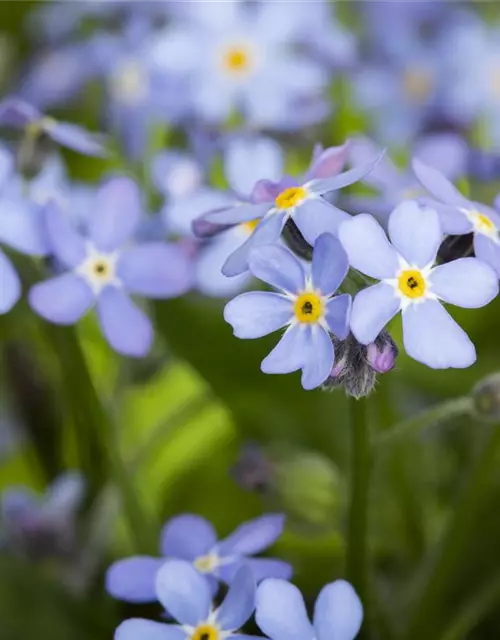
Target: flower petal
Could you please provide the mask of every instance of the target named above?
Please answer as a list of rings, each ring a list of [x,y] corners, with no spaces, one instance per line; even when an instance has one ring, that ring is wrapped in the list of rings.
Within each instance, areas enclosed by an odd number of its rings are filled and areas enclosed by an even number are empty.
[[[342,294],[331,299],[327,304],[327,310],[325,318],[329,329],[338,339],[343,340],[346,338],[349,333],[350,327],[350,317],[352,305],[352,297],[348,294]]]
[[[262,179],[277,181],[282,175],[284,162],[283,153],[279,144],[269,137],[235,137],[226,144],[224,155],[224,171],[229,184],[234,191],[240,194],[248,196],[258,181]]]
[[[222,273],[229,277],[241,274],[248,269],[248,257],[250,249],[255,246],[276,242],[279,238],[286,220],[286,212],[281,213],[274,213],[268,216],[260,222],[247,241],[242,244],[239,248],[230,255],[223,266]]]
[[[284,374],[294,372],[301,368],[307,356],[307,352],[309,344],[309,334],[300,324],[296,324],[289,327],[285,332],[283,336],[276,346],[261,363],[261,372],[269,374]]]
[[[418,202],[409,200],[403,202],[394,209],[389,218],[389,236],[394,246],[410,265],[421,268],[434,263],[443,236],[437,212],[429,207],[420,205]]]
[[[159,242],[150,242],[130,248],[121,253],[117,265],[117,274],[129,292],[151,298],[163,299],[181,295],[187,292],[191,285],[190,262],[186,253],[181,246]]]
[[[306,241],[312,246],[320,235],[326,233],[337,235],[339,226],[343,222],[350,219],[350,215],[321,198],[321,197],[306,199],[302,205],[298,206],[292,215],[292,217]]]
[[[453,319],[440,303],[434,300],[428,300],[423,303],[409,306],[403,313],[403,338],[405,349],[410,357],[434,369],[457,368],[464,368],[473,364],[477,358],[474,346],[466,334]]]
[[[117,628],[114,635],[114,640],[186,640],[186,634],[177,625],[166,624],[155,622],[150,620],[135,618],[124,620]]]
[[[97,192],[94,207],[89,216],[89,236],[99,250],[109,252],[118,249],[130,239],[138,225],[141,213],[141,196],[137,184],[128,177],[113,177],[101,185]]]
[[[237,224],[262,218],[270,210],[271,206],[269,203],[254,204],[252,203],[241,203],[231,207],[213,211],[204,215],[203,218],[208,222],[219,225],[232,224]]]
[[[318,640],[354,640],[360,630],[363,619],[363,608],[359,598],[351,584],[343,580],[338,580],[325,586],[321,591],[315,604],[314,617],[314,626]]]
[[[92,290],[82,278],[72,273],[67,273],[55,278],[34,285],[29,292],[29,303],[33,310],[48,321],[58,324],[69,325],[76,323],[91,307],[95,300]]]
[[[221,605],[217,610],[215,614],[215,619],[222,631],[230,631],[238,629],[243,626],[253,613],[255,608],[256,586],[252,571],[247,567],[243,566],[238,571],[231,584],[228,592]]]
[[[7,313],[15,304],[19,299],[21,295],[21,283],[19,277],[12,264],[5,254],[0,250],[0,314]]]
[[[250,251],[248,262],[250,270],[254,276],[278,289],[291,293],[296,293],[305,289],[305,282],[306,278],[304,269],[299,261],[289,249],[275,244],[266,244],[254,248]]]
[[[476,258],[469,257],[455,260],[432,269],[429,279],[432,284],[432,292],[436,294],[446,302],[465,308],[478,308],[487,304],[498,295],[498,277],[492,268],[487,264]]]
[[[297,587],[287,581],[276,579],[267,579],[258,586],[256,600],[256,621],[261,630],[272,640],[312,640],[314,636],[314,630],[308,618],[303,598]]]
[[[217,536],[212,524],[202,517],[190,514],[184,514],[175,517],[168,521],[163,528],[161,535],[161,552],[163,555],[191,561],[200,556],[206,555],[213,547],[217,540]]]
[[[335,357],[333,344],[328,332],[318,326],[311,327],[309,345],[306,359],[303,364],[302,369],[302,377],[301,381],[304,389],[311,390],[321,385],[329,376],[333,368]]]
[[[258,338],[273,332],[289,323],[293,317],[293,306],[291,301],[279,294],[268,292],[248,292],[238,296],[225,305],[224,312],[224,318],[233,328],[234,335],[239,338],[246,339]]]
[[[148,556],[136,556],[117,561],[112,564],[107,571],[106,576],[106,589],[109,594],[115,598],[128,602],[135,603],[144,603],[156,601],[156,575],[158,571],[165,562],[165,558],[155,558]]]
[[[24,100],[12,96],[6,98],[0,102],[0,125],[21,129],[25,128],[28,124],[41,118],[41,114],[39,110]]]
[[[86,487],[85,479],[82,473],[75,471],[66,471],[58,476],[49,486],[45,493],[44,500],[44,512],[51,517],[56,518],[68,518],[78,510],[83,500]]]
[[[86,155],[100,157],[106,156],[107,152],[104,146],[104,140],[102,136],[94,134],[79,126],[71,123],[64,122],[60,122],[49,120],[50,124],[45,127],[45,129],[51,138],[61,145]]]
[[[360,165],[338,175],[330,178],[315,180],[307,183],[307,187],[314,193],[321,195],[330,191],[337,190],[354,183],[366,177],[378,164],[385,154],[385,150],[369,162]]]
[[[319,289],[324,296],[328,296],[334,293],[342,283],[348,272],[349,268],[348,257],[341,243],[333,236],[329,234],[323,234],[317,240],[314,245],[313,259],[311,268],[313,285],[315,289]]]
[[[339,228],[338,236],[348,256],[351,266],[372,278],[381,279],[394,277],[399,268],[398,254],[390,244],[381,226],[372,216],[365,214],[360,214],[343,223]]]
[[[273,558],[269,558],[246,558],[244,562],[252,571],[255,581],[258,583],[267,578],[277,578],[285,580],[289,580],[293,573],[293,567],[288,563],[282,560]]]
[[[158,599],[175,620],[184,625],[196,626],[200,623],[207,620],[211,607],[211,593],[206,579],[194,569],[190,563],[182,560],[167,560],[156,575],[156,590]]]
[[[273,544],[282,534],[285,522],[285,515],[276,513],[278,514],[268,514],[242,524],[229,536],[220,542],[217,546],[218,552],[221,556],[242,555],[249,555],[258,553],[264,550]]]
[[[144,356],[150,350],[154,337],[153,327],[150,320],[144,312],[137,306],[132,301],[123,290],[110,286],[103,290],[97,301],[97,309],[101,326],[106,339],[114,350],[121,354],[136,357]]]
[[[476,257],[484,261],[493,267],[498,277],[500,277],[500,244],[494,241],[490,238],[482,234],[474,234],[474,249]]]
[[[215,212],[230,210],[235,208],[234,198],[221,191],[203,186],[196,190],[192,194],[171,199],[161,212],[168,232],[181,235],[191,236],[193,232],[197,235],[198,227],[212,229],[220,229],[221,225],[216,225],[205,218],[209,218]],[[203,220],[203,226],[198,221],[200,216]],[[199,237],[205,237],[206,233],[201,233]]]
[[[412,168],[418,180],[426,190],[438,200],[446,204],[464,207],[470,207],[470,202],[454,187],[452,183],[448,180],[437,170],[427,165],[415,157],[412,162]]]
[[[38,206],[21,197],[5,197],[2,201],[0,216],[0,241],[20,252],[30,255],[43,256],[50,252],[43,226],[43,218]]]
[[[73,226],[69,217],[62,212],[57,202],[51,201],[47,205],[44,211],[45,224],[49,245],[53,253],[62,264],[69,268],[74,268],[84,261],[87,253],[84,240],[76,231]]]
[[[397,314],[400,309],[401,304],[392,286],[384,283],[379,283],[363,290],[358,293],[354,299],[352,306],[351,317],[351,331],[359,342],[366,345],[374,341],[381,331],[392,318]]]
[[[466,215],[457,207],[440,203],[430,198],[420,198],[419,201],[430,206],[437,211],[443,234],[460,235],[471,233],[473,229],[473,225],[468,219]]]
[[[319,144],[315,147],[311,164],[306,175],[306,180],[319,179],[325,179],[337,175],[343,168],[347,160],[350,149],[350,142],[346,141],[343,145],[324,149]]]

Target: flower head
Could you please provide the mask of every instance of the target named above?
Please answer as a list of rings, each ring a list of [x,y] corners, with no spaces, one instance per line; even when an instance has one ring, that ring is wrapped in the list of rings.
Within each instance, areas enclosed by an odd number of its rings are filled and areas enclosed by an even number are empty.
[[[474,258],[464,258],[438,266],[434,265],[443,234],[436,211],[413,201],[407,201],[398,206],[390,216],[388,225],[391,244],[380,226],[372,216],[361,214],[340,226],[339,237],[348,255],[352,267],[380,282],[359,292],[354,300],[351,317],[351,331],[362,344],[371,344],[386,325],[398,312],[402,312],[404,345],[407,353],[416,360],[436,369],[453,367],[461,368],[470,366],[476,359],[475,346],[439,302],[443,301],[467,308],[478,308],[490,302],[498,293],[497,275],[486,263]]]
[[[257,277],[279,289],[281,293],[261,292],[251,292],[242,294],[227,304],[224,311],[224,318],[231,325],[236,336],[245,339],[261,337],[287,326],[286,331],[277,346],[262,362],[261,368],[264,373],[288,373],[302,369],[302,384],[305,389],[312,389],[322,384],[330,374],[334,363],[335,354],[330,332],[340,339],[347,337],[351,298],[348,294],[333,296],[346,276],[348,269],[347,256],[336,238],[329,234],[323,234],[315,243],[310,275],[290,250],[283,247],[270,244],[252,249],[249,259],[250,271]]]
[[[267,579],[258,587],[256,601],[256,620],[259,627],[271,640],[292,640],[296,638],[303,640],[332,640],[353,640],[357,635],[361,627],[363,618],[363,608],[358,596],[352,586],[344,580],[337,580],[323,587],[315,603],[313,625],[309,620],[302,595],[294,585],[286,581],[277,579]]]
[[[92,307],[96,304],[100,324],[107,341],[119,353],[132,356],[143,356],[149,349],[153,339],[153,329],[150,321],[143,311],[128,297],[135,294],[150,298],[169,298],[183,294],[189,287],[189,262],[184,251],[175,245],[158,242],[131,244],[141,216],[140,194],[137,186],[130,178],[114,177],[103,184],[96,192],[92,209],[88,218],[88,235],[84,237],[75,231],[56,203],[50,203],[46,210],[46,229],[52,251],[60,263],[67,269],[66,273],[36,285],[31,290],[29,296],[30,305],[41,316],[54,323],[66,325],[74,324]]]
[[[244,565],[250,568],[256,583],[267,577],[280,577],[287,578],[292,574],[290,565],[280,560],[271,558],[255,558],[251,557],[267,548],[281,535],[284,524],[284,517],[279,514],[269,514],[240,525],[233,533],[223,540],[217,540],[217,535],[211,523],[201,517],[189,514],[176,517],[167,522],[162,531],[160,549],[162,555],[187,561],[206,579],[214,593],[219,580],[231,583],[239,569]],[[106,582],[107,589],[114,597],[131,602],[147,602],[155,599],[155,577],[159,568],[165,563],[165,558],[156,558],[140,556],[121,560],[113,564],[108,571]],[[176,612],[167,608],[174,616]]]
[[[232,637],[241,637],[238,631],[252,615],[255,607],[255,582],[251,571],[243,566],[237,573],[222,604],[213,610],[211,591],[206,581],[188,562],[181,560],[167,560],[156,575],[155,584],[156,597],[179,624],[164,624],[142,619],[130,619],[122,622],[115,632],[115,640],[141,640],[146,637],[155,640],[225,640]]]

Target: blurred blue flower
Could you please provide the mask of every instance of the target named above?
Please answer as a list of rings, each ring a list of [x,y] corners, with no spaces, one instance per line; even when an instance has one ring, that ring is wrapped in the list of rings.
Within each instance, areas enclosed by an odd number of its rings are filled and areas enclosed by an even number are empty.
[[[319,146],[315,148],[311,164],[305,175],[298,179],[286,175],[276,182],[268,179],[260,179],[254,185],[249,201],[206,213],[193,224],[196,235],[209,235],[217,230],[217,224],[222,227],[246,223],[252,223],[254,230],[248,239],[233,253],[227,259],[222,268],[224,275],[231,276],[239,275],[248,269],[248,256],[251,248],[264,244],[277,242],[286,223],[291,217],[306,241],[312,246],[318,237],[325,232],[336,234],[339,224],[349,218],[348,214],[326,201],[322,196],[330,192],[352,184],[363,178],[374,168],[381,158],[382,154],[368,163],[354,168],[344,173],[339,173],[347,157],[348,143],[338,147],[331,147],[324,150]]]
[[[274,543],[281,534],[284,526],[284,516],[279,514],[270,514],[242,524],[228,537],[219,541],[212,525],[202,517],[188,514],[175,517],[166,523],[161,535],[160,550],[163,556],[189,561],[198,572],[205,578],[214,594],[219,580],[231,583],[238,571],[244,565],[251,570],[256,583],[267,577],[290,577],[292,569],[288,563],[274,558],[252,558],[254,554],[259,553]],[[106,588],[111,595],[122,600],[133,602],[148,602],[155,599],[155,580],[159,570],[165,564],[165,558],[155,558],[147,556],[137,556],[115,562],[108,570],[106,578]],[[175,610],[166,609],[175,616]]]
[[[71,471],[62,474],[48,487],[44,494],[40,495],[27,488],[21,487],[11,487],[0,493],[0,518],[4,540],[8,547],[32,558],[39,559],[52,555],[71,553],[74,549],[75,539],[75,517],[84,497],[85,483],[83,476],[79,472]]]
[[[135,294],[150,298],[169,298],[184,294],[189,287],[189,263],[183,250],[176,245],[156,242],[129,245],[141,217],[141,197],[137,184],[125,177],[114,177],[106,182],[97,190],[88,220],[88,236],[84,237],[76,232],[56,202],[50,202],[45,211],[46,231],[53,254],[68,271],[63,274],[33,286],[29,294],[30,305],[39,315],[52,322],[65,325],[74,324],[92,307],[96,304],[100,324],[107,341],[119,353],[137,357],[146,355],[153,341],[153,328],[148,316],[128,297]]]
[[[476,360],[475,347],[466,334],[452,318],[439,302],[442,301],[466,308],[477,308],[488,304],[498,293],[498,279],[492,267],[475,258],[463,258],[438,266],[433,266],[443,237],[438,215],[435,210],[414,201],[407,201],[400,204],[390,216],[388,226],[391,245],[380,226],[371,215],[361,214],[342,224],[339,229],[339,238],[348,254],[351,267],[381,282],[359,292],[353,302],[351,318],[351,331],[359,342],[367,345],[374,341],[385,326],[398,312],[402,312],[404,346],[409,356],[435,369],[468,367]]]
[[[250,570],[243,567],[237,573],[222,604],[214,610],[212,606],[212,595],[207,583],[189,563],[181,560],[167,560],[157,574],[155,582],[156,597],[179,624],[164,624],[142,619],[130,619],[121,623],[115,633],[114,640],[191,640],[217,640],[221,638],[235,638],[235,640],[250,640],[249,636],[242,634],[238,631],[251,616],[255,608],[255,582]]]
[[[0,127],[5,126],[21,130],[35,138],[39,135],[44,134],[57,143],[86,155],[93,156],[103,156],[107,153],[103,145],[103,139],[96,134],[92,134],[85,129],[72,123],[60,122],[43,114],[34,106],[18,98],[9,97],[0,102]]]
[[[320,96],[328,80],[324,66],[294,50],[297,23],[290,19],[294,14],[293,7],[279,3],[259,3],[252,5],[232,0],[221,2],[184,2],[184,11],[157,37],[153,47],[158,66],[184,80],[194,115],[210,123],[221,124],[236,110],[253,126],[264,127],[282,126],[291,115],[290,105],[301,98]],[[272,11],[272,19],[267,15],[270,7]],[[313,2],[309,11],[316,10]]]
[[[413,167],[415,174],[423,186],[438,202],[431,200],[430,203],[439,213],[442,228],[445,233],[456,235],[474,233],[474,247],[475,255],[492,266],[500,278],[500,214],[492,208],[481,203],[468,200],[441,173],[417,159],[413,159]]]
[[[363,607],[353,587],[345,580],[337,580],[324,586],[315,602],[313,625],[309,620],[303,598],[297,587],[287,581],[275,579],[268,579],[258,586],[256,600],[256,621],[261,630],[272,640],[314,640],[353,640],[357,635],[363,622]]]
[[[349,334],[349,318],[351,307],[351,297],[345,294],[333,296],[342,283],[349,269],[347,256],[338,240],[329,234],[323,234],[317,240],[314,246],[312,266],[310,275],[290,250],[271,244],[252,249],[249,258],[250,270],[255,276],[279,289],[281,293],[261,292],[251,292],[242,294],[227,304],[224,310],[224,318],[233,328],[235,336],[245,339],[258,338],[287,326],[286,331],[277,346],[262,362],[261,368],[264,373],[289,373],[302,369],[302,386],[308,390],[320,386],[329,376],[334,366],[335,354],[330,332],[342,341]]]

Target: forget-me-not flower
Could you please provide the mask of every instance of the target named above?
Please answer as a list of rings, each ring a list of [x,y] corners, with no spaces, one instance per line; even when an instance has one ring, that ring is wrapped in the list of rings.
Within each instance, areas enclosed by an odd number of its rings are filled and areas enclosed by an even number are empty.
[[[151,322],[147,316],[129,297],[134,294],[153,299],[169,298],[184,294],[189,287],[189,265],[186,255],[178,246],[161,242],[148,242],[135,245],[130,244],[141,218],[141,196],[138,186],[129,178],[116,176],[103,183],[95,194],[92,210],[88,217],[86,238],[77,233],[56,202],[49,203],[44,214],[48,240],[54,256],[68,270],[61,275],[35,285],[29,293],[30,306],[40,315],[55,324],[70,325],[75,323],[96,304],[101,329],[109,343],[118,353],[137,357],[145,355],[151,347],[154,335]]]
[[[272,640],[353,640],[357,635],[363,622],[363,608],[359,598],[351,584],[344,580],[337,580],[324,586],[316,600],[312,625],[308,617],[303,597],[297,587],[287,581],[276,579],[267,579],[258,586],[256,600],[256,621],[261,630]]]
[[[438,171],[414,158],[413,167],[415,174],[423,186],[438,202],[430,204],[439,212],[442,228],[445,233],[455,235],[474,233],[474,247],[475,255],[492,266],[500,278],[500,214],[492,208],[480,203],[468,200]]]
[[[121,623],[114,635],[115,640],[172,640],[224,640],[232,638],[236,640],[249,640],[249,636],[240,633],[239,630],[251,616],[255,608],[255,581],[251,571],[247,567],[240,568],[226,596],[220,606],[214,609],[212,602],[212,594],[206,580],[187,562],[180,560],[167,560],[158,572],[155,581],[155,589],[156,597],[178,624],[165,624],[143,619],[130,619]]]
[[[284,526],[284,516],[277,514],[269,514],[242,524],[230,536],[218,541],[216,533],[210,522],[196,515],[185,514],[175,517],[167,522],[161,534],[160,551],[163,557],[137,556],[117,561],[109,568],[106,578],[106,588],[111,595],[122,600],[133,602],[148,602],[155,599],[155,577],[167,558],[175,558],[189,561],[200,574],[205,577],[212,591],[216,591],[218,580],[231,583],[237,571],[244,565],[250,568],[256,583],[267,577],[290,578],[292,571],[291,566],[284,561],[272,558],[254,558],[253,555],[259,553],[274,543],[281,534]],[[167,608],[173,614],[175,612]]]
[[[315,243],[310,275],[290,250],[280,246],[271,244],[255,248],[251,252],[249,258],[250,271],[257,277],[280,290],[280,293],[268,292],[250,292],[242,294],[227,304],[224,310],[224,318],[233,327],[234,335],[244,339],[258,338],[287,326],[285,333],[276,347],[261,363],[263,373],[289,373],[302,369],[302,386],[308,390],[320,386],[331,373],[336,358],[330,332],[341,340],[346,338],[349,332],[349,317],[351,306],[351,298],[349,294],[334,295],[347,274],[349,267],[346,253],[336,238],[329,234],[322,234]]]
[[[467,308],[477,308],[488,304],[498,293],[497,275],[489,265],[475,258],[462,258],[446,264],[434,266],[443,235],[437,211],[413,201],[407,201],[400,204],[391,214],[388,224],[390,243],[378,222],[371,215],[361,214],[342,224],[339,229],[339,238],[348,254],[351,266],[380,282],[359,292],[354,299],[351,316],[351,331],[359,342],[366,344],[372,343],[385,326],[398,312],[402,312],[404,346],[409,356],[435,369],[468,367],[476,360],[475,347],[466,334],[443,307],[441,301]]]

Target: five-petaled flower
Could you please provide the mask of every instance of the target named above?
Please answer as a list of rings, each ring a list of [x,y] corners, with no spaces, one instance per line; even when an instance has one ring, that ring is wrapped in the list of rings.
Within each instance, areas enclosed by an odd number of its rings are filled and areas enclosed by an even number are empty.
[[[279,343],[260,365],[264,373],[288,373],[302,369],[302,384],[305,389],[312,389],[321,385],[329,376],[334,364],[335,354],[330,332],[342,341],[348,333],[351,298],[348,294],[333,296],[342,283],[349,269],[347,255],[337,239],[330,234],[322,234],[315,243],[310,275],[290,250],[283,247],[271,244],[254,248],[249,257],[250,271],[257,277],[282,291],[280,293],[268,292],[250,292],[242,294],[228,303],[224,311],[224,318],[233,328],[235,336],[246,339],[261,337],[282,328],[288,327]]]
[[[75,323],[96,303],[101,328],[108,342],[117,352],[131,356],[144,356],[150,348],[154,337],[152,323],[145,313],[133,303],[128,294],[160,299],[174,297],[185,293],[190,286],[189,261],[180,247],[162,242],[149,242],[133,245],[132,240],[141,218],[141,201],[139,188],[130,178],[114,177],[104,183],[96,192],[94,205],[88,217],[88,236],[84,237],[76,232],[55,201],[49,203],[46,210],[46,231],[53,254],[68,271],[63,274],[34,286],[29,293],[30,306],[42,317],[57,324],[68,325]]]
[[[371,344],[385,326],[398,312],[402,311],[404,347],[409,356],[433,368],[469,367],[476,359],[475,347],[466,334],[441,305],[441,301],[467,308],[477,308],[488,304],[498,293],[498,281],[495,273],[489,265],[475,258],[462,258],[446,264],[434,266],[443,235],[438,216],[435,210],[414,201],[407,201],[399,205],[390,216],[388,226],[391,245],[380,226],[372,216],[362,214],[342,224],[339,230],[339,238],[347,252],[352,267],[380,282],[359,292],[354,299],[351,316],[351,331],[362,344]]]
[[[250,569],[256,582],[268,577],[290,578],[292,571],[291,566],[284,561],[272,558],[254,558],[250,556],[262,551],[272,544],[282,533],[284,522],[284,516],[277,514],[269,514],[242,524],[225,539],[218,541],[216,533],[211,523],[201,517],[190,514],[182,514],[167,522],[161,535],[160,548],[163,558],[155,558],[148,556],[137,556],[117,561],[107,571],[106,586],[109,593],[119,599],[132,602],[147,602],[155,600],[155,577],[165,561],[166,557],[189,561],[198,572],[205,577],[214,594],[219,580],[230,584],[239,569],[244,565]]]

